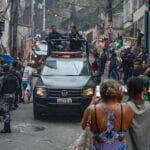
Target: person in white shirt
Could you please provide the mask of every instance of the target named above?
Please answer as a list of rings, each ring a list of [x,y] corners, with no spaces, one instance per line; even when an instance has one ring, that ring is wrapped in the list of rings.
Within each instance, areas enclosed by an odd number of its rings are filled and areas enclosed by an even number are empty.
[[[29,98],[28,99],[29,102],[32,95],[32,78],[33,68],[32,68],[30,63],[28,63],[26,67],[25,65],[25,67],[22,80],[22,85],[24,93],[24,97],[25,95]]]

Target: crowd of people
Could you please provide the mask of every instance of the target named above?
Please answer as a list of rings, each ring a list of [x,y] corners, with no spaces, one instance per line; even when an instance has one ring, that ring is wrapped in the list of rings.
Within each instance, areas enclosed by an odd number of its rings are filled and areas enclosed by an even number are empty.
[[[129,45],[120,51],[114,48],[110,49],[109,48],[105,48],[100,52],[95,48],[93,52],[94,60],[92,67],[94,72],[99,76],[99,80],[98,85],[100,84],[100,96],[94,96],[90,105],[85,111],[82,120],[82,127],[85,132],[80,136],[75,145],[74,149],[77,150],[81,149],[102,150],[142,150],[150,150],[150,134],[149,130],[150,126],[150,122],[149,118],[150,112],[150,65],[148,62],[148,56],[145,52],[143,47],[137,47],[133,49]],[[109,78],[107,80],[102,82],[100,78],[106,78],[106,76]]]
[[[127,80],[127,90],[128,98],[124,103],[122,100],[124,95],[124,91],[121,84],[117,81],[112,79],[108,79],[102,82],[100,88],[100,97],[94,97],[91,104],[85,111],[82,120],[82,129],[86,131],[81,135],[77,141],[74,146],[74,150],[84,149],[97,150],[150,150],[150,134],[149,130],[150,126],[150,121],[149,117],[150,113],[150,103],[144,100],[145,88],[145,79],[138,77],[132,77]],[[148,70],[149,74],[150,75],[150,69]],[[149,75],[149,81],[150,79]]]
[[[114,49],[110,51],[109,49],[104,48],[100,55],[97,51],[98,50],[94,50],[93,55],[94,55],[94,59],[93,68],[94,70],[99,72],[99,76],[101,76],[107,73],[108,77],[119,81],[123,83],[124,84],[126,84],[127,80],[131,77],[134,76],[136,77],[144,74],[147,68],[150,68],[150,66],[147,62],[147,58],[144,53],[143,49],[142,47],[138,54],[133,51],[131,47],[127,47],[129,48],[125,48],[120,52],[118,54],[117,50]]]
[[[138,150],[150,150],[150,134],[149,130],[150,126],[150,121],[149,117],[150,113],[150,103],[147,101],[150,101],[150,67],[147,62],[147,58],[142,47],[139,52],[132,51],[131,46],[123,50],[119,53],[114,49],[111,50],[104,48],[101,54],[94,50],[92,54],[93,54],[94,58],[94,62],[92,65],[93,71],[96,72],[98,79],[98,84],[100,84],[100,95],[98,98],[95,94],[90,105],[85,111],[82,120],[82,127],[85,131],[88,125],[92,134],[90,142],[89,140],[88,148],[92,150]],[[30,63],[27,63],[24,68],[17,60],[11,65],[6,64],[6,62],[2,61],[0,63],[0,114],[3,118],[4,123],[4,127],[1,133],[11,133],[11,128],[10,123],[11,121],[10,116],[10,112],[17,109],[18,104],[24,102],[24,96],[27,95],[27,101],[30,102],[32,95],[32,77],[33,70]],[[69,34],[70,40],[70,46],[72,50],[76,50],[80,49],[81,45],[80,41],[73,38],[81,38],[75,26],[71,26],[71,33]],[[61,34],[58,33],[55,26],[52,26],[52,32],[48,36],[47,40],[49,49],[53,46],[50,41],[53,39],[58,39],[63,38]],[[107,72],[108,80],[101,83],[101,78],[104,74],[105,77]],[[61,49],[60,45],[60,41],[58,40],[56,45]],[[124,96],[128,97],[125,102],[122,101]],[[126,91],[122,88],[122,84],[126,86]],[[81,146],[82,141],[81,143],[75,146],[76,148]]]

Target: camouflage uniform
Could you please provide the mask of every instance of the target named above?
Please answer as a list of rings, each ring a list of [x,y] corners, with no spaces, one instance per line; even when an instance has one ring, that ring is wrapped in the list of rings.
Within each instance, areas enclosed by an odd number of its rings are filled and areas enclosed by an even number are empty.
[[[10,104],[12,104],[12,102],[15,98],[15,95],[13,94],[6,94],[0,97],[0,114],[3,118],[4,126],[6,126],[10,125]]]
[[[14,74],[6,73],[8,74],[4,74],[2,81],[1,79],[2,88],[1,86],[0,101],[0,114],[3,118],[4,125],[4,129],[0,132],[5,133],[9,133],[11,132],[10,125],[10,111],[13,110],[15,99],[15,95],[19,88],[19,84],[17,79],[18,78],[13,75]]]

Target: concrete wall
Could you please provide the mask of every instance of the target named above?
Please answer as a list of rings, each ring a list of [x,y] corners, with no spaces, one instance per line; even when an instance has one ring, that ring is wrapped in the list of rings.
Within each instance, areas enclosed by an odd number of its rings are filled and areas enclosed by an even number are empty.
[[[22,26],[18,26],[18,38],[17,36],[18,40],[18,44],[17,42],[18,46],[17,44],[18,48],[18,52],[21,52],[25,58],[29,55],[29,53],[33,52],[32,51],[32,47],[31,49],[32,45],[31,34],[31,28],[29,27]]]
[[[1,39],[1,43],[2,41],[3,46],[9,50],[9,45],[8,47],[9,41],[9,30],[10,16],[10,7],[5,14],[5,28],[3,32],[2,38]],[[0,0],[0,11],[4,12],[6,10],[7,6],[8,5],[7,0]]]
[[[113,16],[113,29],[116,34],[122,34],[123,22],[123,13],[115,13]]]
[[[124,16],[123,19],[123,23],[124,29],[125,29],[131,26],[132,25],[134,25],[134,34],[136,34],[136,30],[137,28],[144,32],[144,15],[146,10],[148,10],[148,7],[145,5],[144,0],[143,1],[141,0],[124,0],[124,4],[123,9],[124,7],[123,16]]]
[[[1,41],[4,47],[8,49],[9,49],[9,45],[8,47],[9,43],[9,21],[6,20],[5,23],[5,29],[2,36]]]
[[[133,15],[132,17],[133,11],[133,0],[126,0],[124,1],[123,12],[123,20],[124,28],[126,28],[130,26],[133,20]]]

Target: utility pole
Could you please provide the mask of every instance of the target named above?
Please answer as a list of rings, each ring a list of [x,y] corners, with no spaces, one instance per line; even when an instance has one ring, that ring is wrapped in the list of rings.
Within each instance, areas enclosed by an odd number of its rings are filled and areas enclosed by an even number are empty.
[[[34,19],[35,11],[34,13],[35,6],[34,8],[35,2],[35,0],[32,0],[32,4],[31,8],[32,6],[31,11],[32,15],[31,13],[31,17],[32,31],[32,37],[35,31]]]
[[[144,22],[145,30],[144,39],[145,43],[145,51],[148,56],[147,61],[148,59],[148,63],[150,63],[150,1],[148,1],[148,9],[149,10],[145,11],[145,19],[144,17],[145,23]]]
[[[10,31],[9,41],[9,45],[11,54],[15,57],[17,56],[17,35],[18,19],[18,12],[19,0],[13,0],[11,3],[11,14],[10,25],[10,29],[9,33]]]
[[[112,0],[108,0],[108,16],[109,20],[108,20],[111,24],[113,21],[112,8]]]
[[[45,5],[46,1],[44,0],[43,1],[43,31],[45,31],[45,25],[46,19],[45,16],[46,18],[45,14],[46,16],[45,12],[46,14]]]

